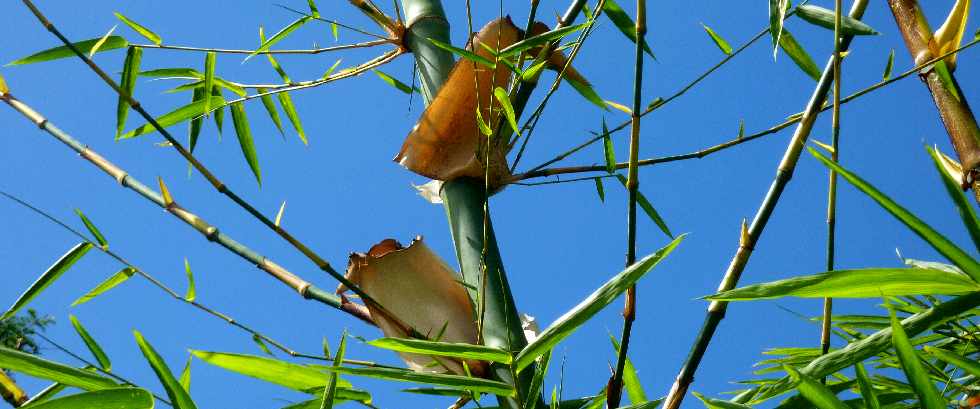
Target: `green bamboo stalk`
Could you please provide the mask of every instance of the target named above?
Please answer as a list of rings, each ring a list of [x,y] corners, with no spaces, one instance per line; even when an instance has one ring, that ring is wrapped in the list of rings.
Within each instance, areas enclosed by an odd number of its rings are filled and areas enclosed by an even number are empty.
[[[841,66],[842,62],[840,29],[842,18],[842,0],[835,0],[834,50],[833,61],[834,84],[833,89],[831,160],[836,163],[839,157],[840,105]],[[837,173],[833,170],[829,171],[827,214],[827,238],[826,261],[826,271],[833,271],[835,262],[837,180]],[[820,344],[822,354],[826,354],[830,347],[831,324],[833,305],[833,299],[828,297],[824,299],[822,315]]]
[[[833,56],[824,69],[819,82],[810,99],[792,139],[778,167],[776,176],[749,228],[743,233],[738,249],[729,266],[719,286],[719,291],[729,290],[735,287],[785,187],[789,183],[803,148],[829,91],[833,78]],[[701,330],[692,346],[690,354],[683,365],[664,403],[664,409],[678,409],[694,379],[694,375],[719,323],[724,317],[728,303],[716,301],[710,304]],[[856,0],[853,5],[849,14],[851,18],[860,19],[867,5],[867,0]],[[843,52],[847,50],[853,36],[843,36],[839,49]]]
[[[233,239],[203,219],[174,202],[169,202],[161,195],[97,153],[70,135],[61,130],[35,110],[9,93],[0,93],[0,99],[40,128],[76,152],[83,158],[129,189],[164,209],[172,215],[188,224],[203,235],[209,240],[217,243],[259,268],[298,292],[303,298],[315,300],[352,315],[369,323],[374,323],[364,307],[353,303],[342,303],[339,297],[321,289],[304,280],[260,254]]]
[[[0,396],[10,405],[15,408],[19,407],[25,403],[29,398],[27,394],[16,383],[13,379],[8,376],[4,370],[0,369]]]
[[[642,96],[643,74],[643,47],[647,30],[646,23],[646,0],[637,0],[635,26],[636,38],[634,70],[633,103],[631,115],[631,131],[628,172],[626,186],[628,193],[627,239],[626,266],[632,265],[636,260],[636,217],[637,195],[639,184],[638,166],[640,134],[640,115]],[[606,392],[608,408],[618,408],[621,402],[623,373],[630,343],[633,322],[635,321],[637,297],[635,284],[626,290],[623,316],[624,322],[615,370],[608,383]],[[636,405],[642,402],[631,402]]]
[[[941,62],[920,71],[919,76],[928,88],[963,168],[963,186],[972,185],[975,199],[980,204],[980,128],[966,98],[962,97],[963,93],[952,71],[953,67]],[[930,46],[935,44],[930,27],[916,0],[889,0],[888,2],[897,25],[916,64],[932,58],[934,51]],[[945,71],[946,81],[940,70]]]
[[[406,25],[405,35],[403,44],[414,54],[417,68],[419,74],[423,99],[426,105],[432,100],[447,78],[454,64],[454,60],[451,53],[432,44],[428,39],[432,38],[450,45],[449,23],[446,19],[441,0],[402,0],[402,7],[405,13]]]

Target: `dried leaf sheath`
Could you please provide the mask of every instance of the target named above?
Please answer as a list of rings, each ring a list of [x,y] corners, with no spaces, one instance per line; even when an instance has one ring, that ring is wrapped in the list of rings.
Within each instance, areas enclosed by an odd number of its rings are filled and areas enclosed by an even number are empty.
[[[426,246],[419,236],[406,248],[393,239],[386,239],[375,245],[366,253],[353,253],[350,258],[346,277],[391,312],[397,315],[400,320],[431,340],[479,344],[472,306],[465,289],[459,281],[458,275],[437,255]],[[421,372],[451,372],[457,374],[465,374],[461,363],[455,360],[440,358],[440,364],[433,365],[433,358],[428,356],[402,353],[402,357],[413,370]],[[380,312],[375,304],[368,302],[367,306],[374,321],[388,337],[406,338],[410,335],[401,327]],[[484,363],[468,360],[467,364],[475,376],[484,373]],[[346,287],[340,286],[337,293],[346,292]]]

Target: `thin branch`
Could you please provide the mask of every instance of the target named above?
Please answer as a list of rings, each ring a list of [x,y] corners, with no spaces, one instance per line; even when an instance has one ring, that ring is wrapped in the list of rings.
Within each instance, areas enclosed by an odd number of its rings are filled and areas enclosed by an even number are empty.
[[[834,46],[833,63],[834,82],[833,89],[831,160],[836,163],[839,159],[840,108],[841,100],[840,88],[842,59],[841,48],[842,0],[835,0]],[[834,271],[835,262],[836,220],[837,185],[837,173],[833,170],[829,170],[827,216],[827,227],[826,271]],[[830,348],[830,340],[832,320],[833,298],[827,297],[823,302],[820,343],[821,347],[821,354],[827,354]]]
[[[606,175],[589,176],[563,180],[562,179],[539,182],[526,183],[520,182],[516,182],[512,184],[522,186],[534,186],[547,185],[578,182],[590,180],[610,178],[617,176],[614,174],[604,174]]]
[[[299,54],[312,55],[335,51],[360,48],[367,48],[385,44],[390,44],[394,42],[389,39],[380,39],[370,41],[352,44],[347,44],[329,47],[309,49],[294,49],[272,50],[261,51],[257,54]],[[212,48],[157,44],[130,44],[130,46],[138,48],[198,52],[211,52],[227,54],[254,54],[256,50]]]
[[[307,18],[324,22],[336,25],[339,27],[347,29],[361,34],[379,39],[391,39],[381,35],[375,34],[340,22],[335,20],[318,17],[312,15],[289,7],[278,3],[277,6],[286,10],[297,14]]]

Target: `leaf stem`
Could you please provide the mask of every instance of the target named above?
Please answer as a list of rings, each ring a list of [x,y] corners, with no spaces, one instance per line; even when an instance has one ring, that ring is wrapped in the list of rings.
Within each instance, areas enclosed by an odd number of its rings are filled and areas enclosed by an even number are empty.
[[[841,41],[842,7],[841,0],[835,0],[834,46],[833,63],[834,82],[833,93],[831,160],[837,164],[839,157],[840,110],[841,98],[840,92],[842,56]],[[826,271],[833,271],[835,266],[836,216],[837,188],[837,174],[832,168],[829,172],[827,210],[827,237],[826,260]],[[833,305],[833,299],[829,297],[823,300],[820,343],[821,347],[821,354],[827,354],[830,348],[830,341]]]

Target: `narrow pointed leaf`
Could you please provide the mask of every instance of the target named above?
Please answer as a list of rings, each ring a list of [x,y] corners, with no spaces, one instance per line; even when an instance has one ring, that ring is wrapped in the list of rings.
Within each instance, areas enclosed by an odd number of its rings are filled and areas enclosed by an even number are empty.
[[[632,110],[628,107],[622,104],[610,100],[606,100],[605,99],[604,104],[616,109],[627,114],[628,115],[632,115]]]
[[[588,101],[605,111],[609,111],[605,101],[599,96],[592,86],[569,77],[564,77],[565,81],[572,86],[574,90]]]
[[[541,391],[544,383],[544,379],[547,374],[552,353],[549,351],[543,355],[538,359],[534,374],[531,381],[528,391],[527,396],[534,397],[540,396]],[[525,399],[523,409],[536,409],[538,399]]]
[[[250,58],[258,54],[268,50],[274,45],[286,37],[294,31],[312,19],[310,16],[303,16],[288,25],[273,35],[267,40],[262,43],[260,47],[250,54],[246,59]]]
[[[339,41],[339,29],[337,24],[332,22],[331,25],[331,32],[335,42]]]
[[[332,373],[328,385],[324,392],[321,409],[332,409],[335,403],[337,392],[337,387],[340,376],[338,373]],[[342,334],[341,339],[337,353],[333,361],[333,367],[337,368],[341,366],[345,355],[347,338],[347,333],[345,330]]]
[[[664,233],[673,239],[674,236],[669,228],[656,210],[642,192],[637,191],[637,202],[647,215],[660,229]],[[616,176],[625,189],[626,186],[627,179],[618,173]]]
[[[493,133],[493,131],[483,118],[481,111],[479,107],[475,107],[475,112],[477,124],[480,131],[484,136],[490,137]]]
[[[779,40],[779,45],[784,51],[801,70],[814,80],[818,80],[822,74],[821,70],[818,68],[810,56],[795,39],[788,30],[784,28]]]
[[[221,105],[213,111],[213,116],[214,122],[219,133],[219,142],[223,126],[224,112],[224,108],[223,108],[226,103],[222,93],[221,88],[216,86],[217,87],[213,87],[211,92],[212,98],[220,98]],[[212,103],[212,107],[214,106]]]
[[[885,81],[891,78],[894,62],[894,57],[895,53],[893,48],[890,52],[887,60],[882,78],[882,81]]]
[[[938,151],[934,148],[927,148],[927,149],[939,174],[941,180],[950,198],[954,203],[963,224],[970,236],[978,251],[980,251],[980,221],[973,207],[966,198],[960,188],[958,181],[954,180],[944,168],[943,161]]]
[[[773,50],[773,57],[775,59],[779,46],[781,43],[780,39],[783,32],[784,17],[788,7],[788,0],[768,0],[769,10],[769,32],[772,40]]]
[[[88,52],[88,56],[91,58],[94,54],[98,52],[99,50],[115,30],[118,26],[113,26],[109,31],[94,44],[93,44],[91,48]]]
[[[436,46],[452,53],[458,55],[462,58],[492,69],[496,67],[494,62],[473,52],[453,46],[431,38],[427,40]]]
[[[639,404],[649,401],[642,387],[636,370],[631,360],[626,356],[623,373],[623,385],[632,404]],[[610,339],[617,354],[621,353],[619,341],[614,336],[610,335]]]
[[[802,396],[811,402],[817,409],[849,409],[849,407],[838,399],[834,392],[829,389],[820,382],[788,366],[783,367],[796,383],[796,387]]]
[[[289,84],[293,83],[288,75],[281,66],[273,54],[267,52],[266,57],[270,64],[279,75],[282,79],[284,83]],[[263,28],[259,27],[260,44],[266,43],[266,39],[265,37]]]
[[[876,393],[864,367],[860,362],[855,364],[855,374],[858,382],[860,393],[866,409],[880,409],[881,405],[879,401]]]
[[[205,90],[214,88],[214,75],[216,63],[216,52],[207,52],[205,59],[205,63],[204,80],[203,85]],[[204,108],[204,113],[210,112],[210,99],[204,99],[205,103]]]
[[[132,97],[134,91],[142,57],[142,48],[132,47],[128,49],[120,82],[120,88],[127,96]],[[117,114],[116,139],[120,137],[125,127],[130,105],[126,97],[120,96],[117,103]]]
[[[84,303],[126,281],[136,272],[132,267],[126,267],[108,278],[99,284],[94,288],[74,301],[71,305],[73,307]]]
[[[808,148],[811,154],[828,167],[835,171],[881,206],[923,239],[941,254],[971,277],[975,282],[980,282],[980,264],[972,257],[936,231],[930,226],[904,208],[890,198],[856,175],[832,161],[812,148]]]
[[[604,153],[606,171],[611,174],[615,172],[616,168],[616,158],[614,146],[604,119],[603,118],[602,125]]]
[[[259,98],[261,98],[262,103],[267,112],[280,134],[284,136],[284,132],[281,119],[277,109],[274,101],[270,95],[263,95]],[[259,94],[266,94],[269,90],[265,88],[258,88],[257,90]]]
[[[192,355],[207,363],[227,370],[299,391],[305,391],[313,388],[324,387],[329,383],[330,374],[323,371],[322,367],[315,367],[290,363],[271,358],[249,355],[191,350]],[[339,386],[348,387],[352,386],[347,382],[341,382]]]
[[[189,148],[191,153],[194,152],[203,124],[203,117],[199,117],[192,119],[189,125]],[[195,88],[192,97],[192,103],[200,101],[205,97],[206,93],[204,88]]]
[[[947,407],[945,400],[936,388],[935,384],[922,364],[918,355],[907,336],[905,331],[895,314],[894,309],[889,308],[889,313],[891,318],[892,342],[903,371],[916,394],[919,401],[919,407],[926,409],[943,409]]]
[[[191,387],[191,369],[192,357],[188,356],[184,367],[178,380],[179,384],[189,395]]]
[[[175,409],[196,409],[196,406],[190,397],[188,393],[175,378],[164,360],[144,338],[140,332],[134,330],[134,335],[141,351],[163,386],[172,404]]]
[[[338,59],[335,63],[331,65],[331,66],[324,74],[321,78],[321,79],[325,79],[331,76],[336,69],[340,64],[342,61],[342,59]]]
[[[835,30],[835,12],[831,10],[811,4],[804,4],[796,8],[796,15],[804,20],[812,24],[832,30]],[[848,36],[871,35],[877,35],[879,33],[863,22],[848,16],[845,14],[841,16],[841,35]]]
[[[161,177],[158,177],[158,182],[160,190],[161,195],[163,199],[165,206],[169,206],[174,203],[174,201],[170,193],[168,188]]]
[[[524,81],[530,81],[538,77],[538,76],[548,63],[548,60],[543,60],[534,64],[526,69],[521,75],[521,79]]]
[[[188,282],[188,286],[184,298],[188,301],[193,302],[196,298],[196,290],[194,278],[193,273],[188,261],[185,257],[184,261],[185,273],[187,277]]]
[[[319,18],[320,14],[314,0],[308,0],[308,5],[310,9],[311,13],[310,15],[314,18]]]
[[[605,196],[603,183],[601,178],[597,177],[593,179],[594,181],[598,197],[599,197],[601,202],[604,202],[604,196]]]
[[[732,48],[728,42],[709,27],[701,22],[702,26],[716,46],[726,55],[731,55],[732,51]]]
[[[497,362],[508,364],[512,362],[512,356],[506,351],[496,348],[478,345],[459,343],[427,341],[425,340],[387,337],[369,341],[367,344],[380,348],[407,353],[416,353],[426,355],[452,357],[465,359]]]
[[[75,212],[80,218],[87,229],[93,236],[99,245],[103,248],[108,248],[108,244],[106,240],[102,234],[97,228],[80,210],[76,208]]]
[[[286,200],[285,202],[284,200],[280,207],[275,218],[275,226],[280,226],[286,204]]]
[[[396,89],[406,94],[410,94],[414,91],[412,87],[397,79],[388,74],[376,69],[371,70],[382,80]]]
[[[524,39],[505,48],[498,53],[498,57],[502,58],[517,54],[548,43],[559,40],[568,35],[580,30],[588,25],[588,23],[583,23],[577,25],[565,27],[559,29],[548,31],[544,33]]]
[[[285,92],[276,93],[280,104],[287,117],[298,134],[304,145],[308,145],[308,142],[297,112],[289,94]]]
[[[963,369],[965,373],[976,377],[980,377],[980,364],[977,360],[968,358],[947,350],[926,345],[923,349],[932,356],[957,367]]]
[[[27,407],[27,405],[38,404],[51,400],[68,387],[68,386],[61,383],[55,382],[33,395],[30,399],[25,402],[23,407]]]
[[[156,118],[157,123],[164,128],[195,118],[204,114],[208,106],[213,109],[224,106],[224,98],[217,96],[211,96],[178,108],[160,117]],[[120,136],[120,139],[126,139],[153,132],[156,130],[152,124],[145,124]]]
[[[445,386],[479,392],[490,393],[503,396],[512,396],[516,393],[512,386],[501,382],[487,379],[467,377],[466,376],[425,373],[387,368],[362,368],[340,367],[330,367],[329,370],[336,373],[377,378],[382,379]]]
[[[231,109],[233,122],[238,140],[244,156],[258,183],[261,185],[261,171],[249,124],[243,104],[241,102],[232,104]]]
[[[29,376],[48,380],[79,388],[85,390],[97,390],[118,387],[116,383],[110,379],[93,372],[68,366],[63,364],[51,361],[26,353],[0,346],[0,367],[15,372],[21,373]]]
[[[69,315],[69,318],[76,332],[99,363],[102,369],[106,371],[111,371],[111,362],[101,347],[88,332],[74,315]]]
[[[803,276],[737,288],[706,297],[709,300],[737,301],[776,298],[791,296],[805,298],[862,298],[886,296],[923,295],[945,295],[964,294],[980,290],[980,285],[966,275],[937,269],[911,268],[869,268],[871,269],[839,270],[813,275]]]
[[[10,63],[7,65],[22,65],[48,61],[75,56],[74,52],[67,46],[61,46],[45,50],[17,60]],[[127,47],[129,43],[122,37],[118,36],[108,36],[98,51],[102,52]],[[78,42],[72,44],[75,48],[83,52],[91,50],[94,45],[102,39],[100,38],[95,38]]]
[[[13,316],[23,307],[36,297],[68,270],[92,248],[91,242],[84,242],[76,245],[72,248],[60,258],[43,273],[38,278],[13,304],[0,318],[0,322]]]
[[[520,129],[518,127],[514,109],[512,105],[507,91],[500,87],[496,87],[494,90],[494,95],[503,109],[505,117],[507,121],[515,133],[521,135]]]
[[[700,400],[704,405],[708,409],[751,409],[751,406],[750,406],[721,399],[709,398],[700,393],[696,392],[691,393]]]
[[[156,45],[160,45],[162,41],[160,36],[155,33],[147,28],[141,25],[121,14],[122,13],[115,12],[114,15],[121,21],[142,36]]]
[[[0,95],[6,94],[9,93],[9,88],[5,80],[1,74],[0,77]]]
[[[672,252],[685,236],[681,235],[666,246],[628,267],[608,281],[583,301],[560,317],[546,329],[540,333],[538,337],[521,351],[515,358],[513,366],[518,371],[528,366],[537,358],[551,349],[624,292],[641,278],[664,258]]]
[[[152,409],[154,405],[153,397],[150,392],[144,389],[126,387],[124,388],[113,388],[75,394],[57,398],[36,404],[21,406],[25,409],[65,409],[88,408],[111,409]]]
[[[631,17],[621,8],[615,0],[606,0],[602,8],[603,12],[626,37],[634,43],[637,41],[635,27],[635,23]],[[647,43],[644,41],[643,46],[643,50],[650,56],[655,58]]]

